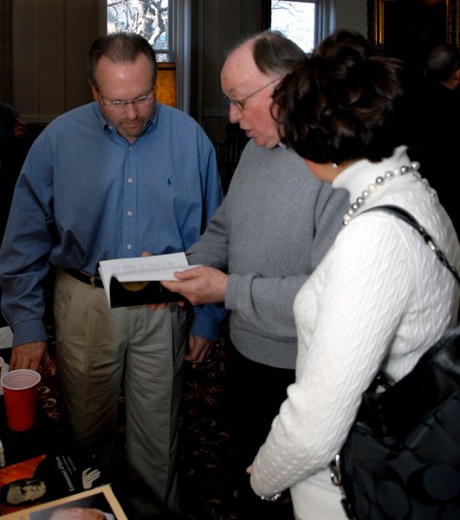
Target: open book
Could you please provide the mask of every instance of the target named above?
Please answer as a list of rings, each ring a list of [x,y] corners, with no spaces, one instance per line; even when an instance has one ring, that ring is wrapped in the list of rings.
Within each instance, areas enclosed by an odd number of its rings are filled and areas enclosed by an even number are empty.
[[[110,307],[116,307],[180,301],[186,301],[183,296],[167,290],[158,282],[169,280],[175,280],[173,273],[177,271],[183,271],[192,267],[188,263],[184,252],[146,257],[129,258],[101,261],[99,271],[107,296]]]

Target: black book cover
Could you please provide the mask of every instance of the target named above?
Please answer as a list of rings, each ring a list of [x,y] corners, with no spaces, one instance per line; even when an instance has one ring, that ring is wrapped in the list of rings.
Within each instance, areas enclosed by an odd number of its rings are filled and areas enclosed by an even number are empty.
[[[177,293],[172,292],[162,286],[159,281],[131,282],[120,282],[113,276],[110,282],[110,300],[112,308],[119,307],[142,305],[164,303],[182,301],[186,301],[185,297]]]
[[[76,453],[64,453],[46,454],[12,464],[0,469],[0,510],[3,515],[74,494],[99,486],[106,483],[92,456]]]

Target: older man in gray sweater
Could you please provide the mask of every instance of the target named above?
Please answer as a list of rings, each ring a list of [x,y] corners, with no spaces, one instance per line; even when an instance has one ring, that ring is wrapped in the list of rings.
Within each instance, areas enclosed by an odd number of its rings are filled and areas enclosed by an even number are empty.
[[[205,233],[188,251],[189,263],[203,265],[176,275],[183,281],[163,283],[170,289],[183,294],[194,304],[223,302],[230,313],[230,335],[233,345],[229,349],[228,372],[231,434],[235,445],[235,468],[240,481],[241,510],[237,518],[282,518],[288,520],[290,513],[273,504],[263,504],[250,490],[245,469],[251,462],[268,433],[271,423],[286,395],[286,387],[294,381],[294,371],[297,352],[297,338],[292,307],[295,295],[321,260],[333,242],[341,226],[341,220],[349,205],[348,192],[333,189],[315,179],[299,156],[281,145],[276,123],[271,112],[273,90],[281,79],[298,62],[304,60],[304,53],[292,42],[276,32],[265,32],[248,39],[229,54],[221,73],[222,88],[230,105],[230,121],[239,124],[250,139],[244,150],[224,200],[212,219]],[[204,351],[190,353],[190,359],[203,359]]]

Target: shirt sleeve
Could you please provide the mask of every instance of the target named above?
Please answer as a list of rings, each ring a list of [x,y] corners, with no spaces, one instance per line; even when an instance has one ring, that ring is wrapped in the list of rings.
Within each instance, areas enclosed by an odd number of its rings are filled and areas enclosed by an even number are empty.
[[[395,242],[394,233],[388,226],[379,233],[374,226],[363,226],[361,221],[352,232],[339,235],[336,244],[325,262],[300,291],[295,303],[295,311],[299,342],[299,348],[296,369],[296,382],[288,388],[288,395],[272,425],[271,431],[254,460],[250,484],[258,495],[269,496],[294,485],[327,466],[342,445],[360,404],[362,394],[374,377],[390,345],[413,288],[413,265],[407,261],[407,248],[402,240]]]
[[[196,336],[206,338],[212,341],[217,341],[220,333],[220,326],[226,316],[227,312],[223,304],[217,304],[215,305],[203,305],[195,306],[194,309],[195,314],[193,323],[191,328],[190,333]]]
[[[200,305],[194,307],[194,320],[190,332],[191,334],[215,341],[219,338],[220,326],[227,313],[223,305]],[[205,184],[206,188],[205,198],[206,204],[206,226],[209,226],[212,219],[222,202],[223,196],[217,165],[215,150],[212,148],[210,152],[206,170],[206,180]],[[201,263],[205,263],[197,257],[190,253],[196,247],[192,245],[187,252],[188,260],[190,264]]]
[[[228,232],[226,224],[226,212],[227,198],[225,198],[209,222],[207,229],[197,242],[188,249],[186,253],[188,260],[190,264],[201,264],[211,266],[226,271],[228,267]]]
[[[43,320],[45,308],[43,284],[48,272],[48,256],[53,246],[53,235],[54,223],[51,210],[52,202],[52,169],[51,162],[47,160],[46,139],[38,139],[33,145],[17,183],[7,226],[0,253],[0,281],[2,288],[2,310],[13,331],[13,346],[36,341],[47,341],[47,336]]]

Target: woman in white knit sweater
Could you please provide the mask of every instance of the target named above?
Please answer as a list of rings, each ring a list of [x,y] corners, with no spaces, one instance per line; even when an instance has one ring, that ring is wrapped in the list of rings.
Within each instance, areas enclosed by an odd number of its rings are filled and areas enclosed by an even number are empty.
[[[418,164],[412,163],[406,152],[400,130],[411,121],[399,120],[399,104],[403,97],[401,82],[401,65],[397,59],[383,56],[374,45],[356,32],[338,31],[322,42],[304,64],[287,77],[274,94],[274,115],[278,118],[285,143],[303,157],[314,175],[319,179],[350,190],[350,210],[344,217],[344,226],[327,255],[297,295],[294,306],[299,339],[296,378],[266,440],[248,471],[255,494],[272,497],[287,488],[291,489],[296,518],[300,520],[338,520],[346,517],[341,505],[339,489],[331,483],[328,466],[343,444],[357,412],[363,394],[383,363],[388,375],[397,381],[410,372],[420,357],[456,320],[460,289],[453,276],[440,262],[415,230],[397,217],[382,211],[362,212],[371,207],[389,204],[404,208],[423,225],[456,268],[460,268],[460,247],[450,219],[440,204],[437,195],[417,173]]]

